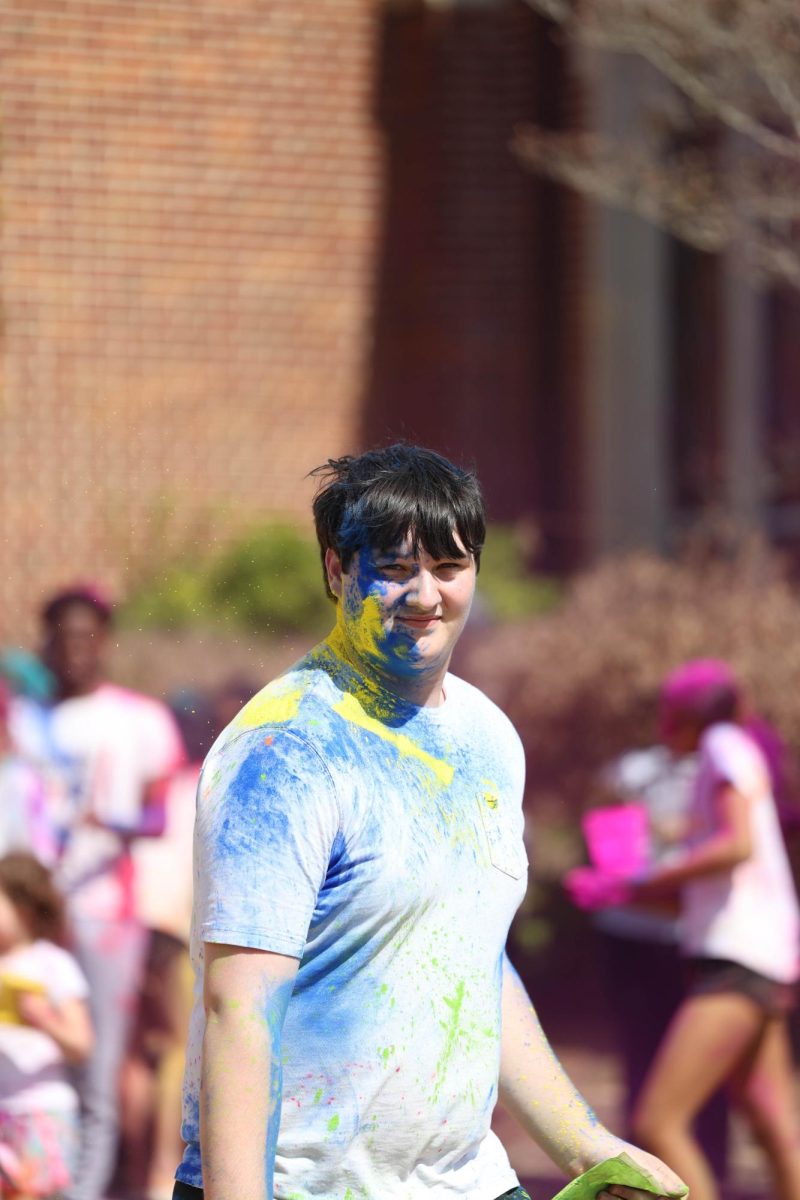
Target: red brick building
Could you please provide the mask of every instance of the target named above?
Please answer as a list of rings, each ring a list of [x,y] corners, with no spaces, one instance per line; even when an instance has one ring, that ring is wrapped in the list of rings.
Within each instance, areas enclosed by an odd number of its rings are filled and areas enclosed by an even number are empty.
[[[0,0],[2,212],[0,470],[2,643],[28,628],[30,611],[46,588],[76,575],[104,578],[119,590],[144,561],[162,562],[172,545],[203,544],[264,513],[304,516],[312,489],[305,472],[328,456],[394,436],[417,438],[478,465],[495,519],[533,516],[543,532],[545,562],[561,569],[602,550],[633,544],[667,545],[677,516],[720,498],[750,518],[768,521],[762,480],[776,432],[779,452],[798,444],[796,309],[790,300],[744,300],[715,262],[684,253],[640,221],[599,211],[522,171],[509,146],[515,125],[531,120],[555,127],[587,119],[616,127],[635,111],[646,80],[614,70],[590,92],[578,88],[562,47],[522,0]],[[791,530],[800,487],[792,484],[780,503],[784,527]]]
[[[2,639],[7,639],[45,588],[74,575],[102,577],[120,588],[130,561],[164,554],[163,537],[183,538],[194,528],[213,534],[263,511],[296,514],[305,510],[311,489],[303,475],[327,455],[354,445],[368,348],[371,294],[382,183],[382,150],[372,113],[375,12],[370,0],[73,0],[1,0],[0,47],[2,54],[2,408],[0,412],[0,502],[3,514]]]
[[[507,145],[518,120],[559,117],[562,66],[524,2],[437,12],[422,4],[385,7],[368,0],[149,0],[148,4],[121,0],[0,0],[0,49],[3,55],[2,411],[0,415],[0,498],[3,515],[2,603],[8,638],[45,588],[74,575],[101,577],[122,589],[129,569],[167,553],[165,542],[219,535],[260,513],[305,514],[310,491],[305,472],[329,455],[394,435],[422,438],[460,457],[477,459],[498,518],[561,505],[569,488],[555,452],[538,472],[531,444],[570,437],[568,410],[557,399],[557,378],[569,378],[569,320],[576,294],[575,243],[567,238],[577,206],[521,171]]]

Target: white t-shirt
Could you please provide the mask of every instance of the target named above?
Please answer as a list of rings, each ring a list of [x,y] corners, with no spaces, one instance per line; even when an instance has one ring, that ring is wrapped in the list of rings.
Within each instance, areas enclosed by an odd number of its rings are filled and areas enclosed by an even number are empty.
[[[715,811],[718,788],[728,783],[748,798],[753,848],[752,856],[731,871],[692,881],[683,888],[683,922],[682,949],[687,955],[725,959],[736,962],[779,982],[794,982],[800,974],[798,963],[800,924],[797,898],[773,799],[767,766],[757,745],[739,726],[721,723],[707,730],[701,742],[699,770],[694,793],[693,810],[694,835],[700,840],[710,835],[717,826]]]
[[[136,830],[141,819],[143,796],[147,785],[174,772],[182,763],[184,754],[177,726],[165,705],[152,698],[105,683],[86,696],[71,698],[44,709],[31,705],[19,710],[11,732],[24,752],[46,767],[51,784],[50,816],[64,848],[56,872],[58,883],[68,897],[71,916],[112,920],[131,915],[133,907],[133,875],[130,854],[118,831]],[[97,817],[106,827],[83,822],[88,813]]]
[[[169,934],[188,944],[191,922],[193,880],[192,853],[195,803],[200,766],[192,764],[177,772],[168,785],[165,798],[165,829],[160,837],[136,839],[132,848],[135,870],[136,912],[143,925],[150,929]]]
[[[24,1024],[8,1023],[7,1016],[9,1004],[7,986],[15,981],[32,983],[56,1006],[73,999],[87,999],[88,985],[73,956],[51,942],[40,940],[0,956],[0,1009],[7,1017],[0,1022],[0,1111],[19,1113],[39,1111],[69,1111],[77,1108],[78,1099],[63,1052],[49,1034]]]
[[[525,755],[509,719],[478,690],[451,675],[445,680],[446,701],[441,707],[417,708],[382,694],[366,695],[363,683],[324,644],[256,696],[218,740],[204,766],[198,795],[192,947],[200,985],[203,941],[266,949],[301,959],[283,1030],[283,1102],[275,1165],[275,1197],[302,1200],[368,1196],[396,1200],[452,1195],[484,1200],[517,1186],[515,1175],[489,1123],[497,1096],[504,947],[511,919],[525,892],[527,868],[521,811]],[[182,1136],[188,1144],[177,1178],[201,1187],[198,1110],[199,1072],[204,1016],[198,989],[189,1041]]]

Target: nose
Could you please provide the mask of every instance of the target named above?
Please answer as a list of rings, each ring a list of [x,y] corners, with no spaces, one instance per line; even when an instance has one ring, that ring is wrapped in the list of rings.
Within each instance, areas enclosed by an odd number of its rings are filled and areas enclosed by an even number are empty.
[[[440,595],[436,579],[432,573],[425,569],[420,569],[412,578],[410,587],[406,595],[406,603],[427,612],[436,608],[439,603]]]

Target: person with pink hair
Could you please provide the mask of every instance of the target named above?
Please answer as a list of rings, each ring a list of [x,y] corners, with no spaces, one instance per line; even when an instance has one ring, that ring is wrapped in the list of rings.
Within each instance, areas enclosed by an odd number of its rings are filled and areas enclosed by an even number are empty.
[[[661,737],[674,754],[699,753],[699,767],[693,791],[691,834],[685,846],[630,887],[633,895],[643,899],[680,891],[682,915],[681,947],[688,964],[688,993],[669,1027],[639,1095],[633,1115],[634,1136],[687,1180],[692,1200],[717,1200],[719,1193],[713,1175],[692,1131],[692,1120],[711,1095],[725,1083],[767,1155],[778,1200],[800,1200],[800,1137],[794,1110],[792,1067],[787,1018],[795,1000],[800,922],[797,899],[774,802],[768,766],[755,740],[742,728],[742,691],[728,664],[706,658],[689,662],[668,675],[661,692]]]

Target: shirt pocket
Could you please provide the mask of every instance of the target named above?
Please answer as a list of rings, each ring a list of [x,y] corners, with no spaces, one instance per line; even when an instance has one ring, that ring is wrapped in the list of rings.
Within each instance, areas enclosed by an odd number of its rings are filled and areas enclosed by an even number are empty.
[[[495,868],[511,878],[520,879],[528,870],[528,861],[523,839],[521,818],[517,814],[511,815],[495,792],[487,791],[479,795],[478,802],[481,819],[488,845],[490,861]]]

